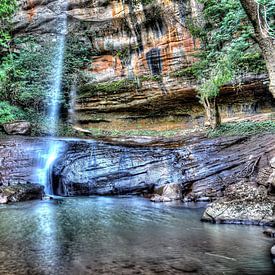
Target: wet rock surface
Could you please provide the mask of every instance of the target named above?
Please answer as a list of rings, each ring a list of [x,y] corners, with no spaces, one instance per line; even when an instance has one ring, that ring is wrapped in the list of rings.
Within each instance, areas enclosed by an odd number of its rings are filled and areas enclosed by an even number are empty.
[[[0,189],[0,204],[5,204],[11,202],[16,202],[32,200],[37,199],[42,199],[44,192],[44,187],[40,185],[36,184],[26,183],[28,184],[19,184],[11,186],[1,186]]]
[[[275,246],[274,244],[271,248],[270,252],[273,259],[274,257],[275,259]]]
[[[274,187],[274,180],[273,176],[275,171],[274,163],[275,157],[274,147],[271,147],[269,150],[257,156],[254,160],[250,160],[243,168],[240,172],[235,182],[225,188],[223,196],[219,198],[214,202],[208,206],[203,215],[202,220],[217,223],[234,223],[247,224],[268,225],[275,226],[275,199],[273,185]],[[275,234],[271,229],[264,231],[265,234],[271,237]]]
[[[266,169],[266,177],[255,177],[259,184],[270,177],[271,171],[266,168],[270,167],[268,160],[274,152],[275,141],[273,135],[266,135],[243,137],[233,137],[210,139],[200,136],[178,140],[160,140],[156,143],[132,143],[123,145],[117,141],[111,143],[98,141],[67,139],[58,141],[63,144],[51,171],[52,183],[54,194],[71,196],[76,195],[86,195],[97,194],[104,195],[153,193],[153,190],[167,184],[175,183],[182,185],[184,197],[196,200],[203,198],[209,198],[213,199],[223,196],[226,188],[230,185],[239,181],[241,175],[250,174],[253,167]],[[0,185],[12,185],[26,183],[38,183],[37,167],[47,148],[49,140],[44,138],[21,138],[12,137],[0,139]],[[265,187],[269,191],[270,185]]]

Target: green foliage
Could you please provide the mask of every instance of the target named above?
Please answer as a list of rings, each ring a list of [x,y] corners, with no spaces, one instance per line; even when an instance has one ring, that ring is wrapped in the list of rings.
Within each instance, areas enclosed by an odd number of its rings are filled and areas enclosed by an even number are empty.
[[[48,44],[43,46],[39,45],[35,39],[30,37],[26,39],[17,39],[15,42],[20,49],[20,54],[15,54],[11,53],[4,60],[0,67],[0,76],[2,75],[0,86],[0,99],[5,100],[20,106],[28,108],[31,105],[36,111],[43,111],[46,98],[46,92],[49,88],[50,84],[50,78],[52,66],[51,57],[54,54],[50,44]]]
[[[197,68],[196,70],[195,66],[189,66],[191,67],[184,68],[180,70],[174,72],[170,74],[172,77],[176,77],[180,78],[181,77],[185,77],[189,78],[192,77],[196,77]],[[199,63],[196,63],[193,65],[197,64]]]
[[[25,119],[25,113],[19,108],[15,106],[11,106],[8,102],[0,102],[0,124],[2,124],[10,122],[17,120]]]
[[[159,81],[161,80],[161,76],[159,75],[142,75],[144,76],[140,76],[139,79],[141,82],[146,81]]]
[[[264,133],[275,133],[275,121],[271,120],[266,120],[268,121],[257,122],[249,121],[245,121],[233,123],[226,123],[221,125],[221,126],[214,130],[210,130],[208,133],[208,137],[232,136],[242,136],[259,134]]]
[[[80,40],[78,35],[71,35],[66,36],[66,49],[64,57],[63,76],[63,87],[65,91],[69,91],[72,85],[76,81],[75,77],[78,76],[77,82],[82,82],[80,71],[82,69],[89,67],[91,60],[91,56],[92,50],[91,45],[84,42]]]
[[[6,18],[13,14],[15,10],[17,3],[17,1],[15,0],[0,0],[0,18]]]
[[[29,120],[36,124],[35,121],[39,121],[45,115],[51,101],[50,96],[51,84],[55,76],[52,60],[54,56],[55,44],[55,40],[41,40],[38,36],[30,36],[14,39],[13,42],[17,49],[16,53],[9,53],[5,56],[0,64],[0,102],[4,101],[8,102],[12,105],[17,106],[24,111]],[[90,47],[83,47],[82,42],[78,40],[76,36],[69,36],[67,39],[67,49],[65,55],[62,83],[63,96],[60,100],[64,110],[67,106],[66,97],[74,81],[76,81],[76,75],[79,75],[79,71],[89,63]]]
[[[10,31],[11,24],[10,23],[10,19],[12,15],[15,11],[17,6],[17,1],[15,0],[0,0],[0,47],[2,47],[7,48],[8,46],[9,41],[11,40]]]
[[[201,50],[197,56],[199,61],[194,64],[190,70],[192,73],[202,83],[199,87],[199,96],[201,99],[206,98],[211,98],[216,97],[219,93],[220,87],[232,80],[236,76],[251,72],[258,73],[265,71],[265,63],[258,49],[253,42],[253,28],[248,21],[247,16],[242,7],[239,0],[199,0],[204,6],[202,13],[205,21],[203,26],[194,20],[187,21],[187,25],[193,36],[198,37],[201,41]]]
[[[233,78],[234,73],[232,69],[231,62],[230,58],[229,60],[225,55],[225,57],[217,62],[215,67],[212,68],[210,74],[209,74],[207,79],[203,79],[202,83],[199,87],[198,91],[200,99],[201,100],[203,100],[209,98],[215,98],[219,93],[220,88],[227,83]]]
[[[154,0],[140,0],[140,1],[144,6],[147,5],[152,4],[156,1]]]
[[[96,128],[92,128],[90,129],[89,130],[91,135],[95,137],[100,137],[105,136],[103,137],[110,136],[108,137],[127,136],[156,136],[167,137],[171,137],[175,136],[178,132],[179,131],[171,130],[164,131],[150,130],[139,129],[133,130],[105,130]]]
[[[95,95],[99,94],[118,93],[124,91],[132,90],[135,89],[137,84],[135,80],[126,79],[122,79],[122,80],[100,83],[92,83],[84,85],[79,88],[79,92],[80,98],[83,97]]]

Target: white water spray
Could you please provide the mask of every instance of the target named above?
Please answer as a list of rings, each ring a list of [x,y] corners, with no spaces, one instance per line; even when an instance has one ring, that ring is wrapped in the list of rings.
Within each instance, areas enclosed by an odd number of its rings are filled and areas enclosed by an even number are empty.
[[[67,30],[67,16],[66,12],[68,5],[67,1],[59,0],[58,4],[57,33],[57,37],[55,41],[55,48],[53,56],[52,71],[51,75],[52,83],[50,88],[48,92],[48,100],[49,104],[48,113],[49,132],[52,137],[56,135],[58,126],[60,106],[62,86],[62,80],[64,60],[65,46]],[[53,139],[49,139],[47,147],[45,151],[40,157],[40,162],[37,173],[39,183],[44,185],[46,194],[53,194],[50,177],[50,173],[52,166],[54,162],[57,158],[61,148],[62,144],[61,142]]]

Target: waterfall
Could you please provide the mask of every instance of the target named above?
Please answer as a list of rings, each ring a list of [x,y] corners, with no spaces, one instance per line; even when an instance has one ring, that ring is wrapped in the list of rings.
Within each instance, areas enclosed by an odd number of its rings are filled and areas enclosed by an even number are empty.
[[[50,128],[50,133],[53,137],[56,133],[58,124],[59,116],[59,112],[61,96],[61,91],[63,68],[64,61],[65,43],[66,36],[67,30],[67,16],[66,12],[67,6],[67,1],[59,0],[59,15],[57,19],[57,31],[58,35],[55,42],[56,46],[55,45],[55,50],[53,55],[52,76],[53,81],[49,91],[49,102],[50,108],[49,106],[48,112],[49,122],[51,123]]]
[[[76,83],[77,81],[75,76],[74,79],[72,86],[70,90],[70,94],[69,111],[69,122],[73,125],[74,125],[76,121],[75,116],[75,107],[76,101],[77,85]]]
[[[60,102],[62,98],[62,81],[64,58],[66,37],[67,31],[67,16],[66,11],[69,3],[65,0],[59,0],[56,12],[58,14],[57,21],[57,26],[56,30],[57,36],[54,42],[54,53],[52,57],[52,62],[51,83],[50,87],[48,91],[48,112],[47,114],[49,126],[49,135],[52,137],[56,136],[58,130],[58,126],[60,109]],[[53,192],[51,184],[51,178],[50,174],[51,172],[52,166],[57,158],[61,148],[62,144],[60,141],[50,138],[48,142],[48,145],[44,152],[41,154],[37,171],[38,182],[43,185],[44,185],[46,194],[52,194]]]

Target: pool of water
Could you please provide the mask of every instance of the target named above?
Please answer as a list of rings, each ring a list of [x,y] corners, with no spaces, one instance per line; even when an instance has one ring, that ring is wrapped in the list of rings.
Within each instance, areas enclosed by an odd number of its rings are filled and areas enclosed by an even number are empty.
[[[270,258],[269,251],[273,241],[262,234],[263,228],[254,226],[218,225],[199,222],[204,208],[198,205],[168,204],[155,204],[145,199],[133,197],[125,198],[97,197],[88,197],[84,198],[67,198],[56,201],[37,201],[14,204],[0,207],[0,274],[148,274],[267,274],[275,274],[275,269]]]

